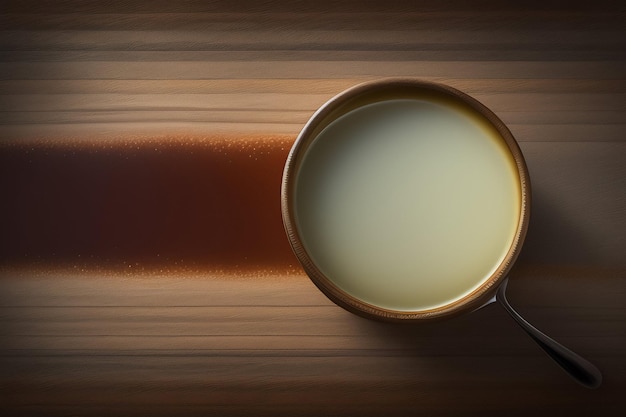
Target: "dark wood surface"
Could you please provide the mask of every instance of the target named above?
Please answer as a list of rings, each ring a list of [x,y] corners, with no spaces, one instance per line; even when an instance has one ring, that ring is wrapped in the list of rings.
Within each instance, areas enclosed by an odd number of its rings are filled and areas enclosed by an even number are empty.
[[[0,16],[0,406],[1,415],[510,415],[621,415],[626,407],[626,138],[626,37],[624,8],[616,3],[559,6],[543,1],[533,7],[482,1],[471,5],[461,1],[403,2],[254,2],[24,1],[3,3]],[[399,326],[368,321],[349,314],[328,301],[299,269],[284,238],[279,209],[280,175],[288,147],[313,111],[333,95],[361,81],[400,76],[443,82],[473,95],[501,117],[517,138],[527,160],[533,184],[531,228],[509,287],[510,300],[530,322],[597,364],[606,379],[597,391],[579,387],[548,359],[496,304],[454,320],[418,326]]]

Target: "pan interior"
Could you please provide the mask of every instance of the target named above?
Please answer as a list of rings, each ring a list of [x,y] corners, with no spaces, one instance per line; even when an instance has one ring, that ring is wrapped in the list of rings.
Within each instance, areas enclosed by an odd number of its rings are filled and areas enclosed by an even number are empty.
[[[501,264],[514,241],[521,215],[521,190],[518,169],[510,150],[498,131],[485,119],[472,110],[436,99],[388,99],[364,105],[337,118],[312,139],[298,163],[293,207],[296,226],[303,246],[311,260],[330,283],[351,297],[376,307],[403,312],[423,311],[451,304],[467,296],[488,280]]]

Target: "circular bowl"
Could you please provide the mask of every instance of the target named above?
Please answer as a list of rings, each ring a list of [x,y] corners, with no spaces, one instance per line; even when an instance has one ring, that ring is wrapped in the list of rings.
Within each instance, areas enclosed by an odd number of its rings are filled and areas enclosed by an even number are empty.
[[[357,85],[332,98],[315,113],[301,131],[290,152],[284,169],[281,193],[281,207],[284,225],[292,249],[310,279],[328,298],[349,311],[368,318],[391,321],[412,322],[445,318],[474,310],[492,298],[498,285],[510,270],[520,251],[528,226],[530,206],[530,181],[524,158],[512,134],[495,114],[475,99],[449,86],[411,79],[390,79]],[[382,197],[369,190],[373,187]],[[448,199],[436,200],[441,194]]]

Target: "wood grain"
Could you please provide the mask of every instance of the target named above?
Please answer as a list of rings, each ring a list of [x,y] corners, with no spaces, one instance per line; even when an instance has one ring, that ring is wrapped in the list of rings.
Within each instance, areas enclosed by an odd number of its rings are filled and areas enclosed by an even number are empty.
[[[26,0],[3,2],[0,13],[0,414],[13,416],[328,415],[621,415],[626,407],[626,331],[626,140],[626,37],[624,8],[613,2],[578,3],[465,1],[254,1]],[[415,327],[375,323],[358,318],[331,304],[299,270],[286,244],[276,205],[285,150],[319,104],[356,83],[386,77],[415,77],[451,85],[479,99],[501,117],[519,141],[528,163],[534,191],[530,231],[510,284],[510,300],[532,323],[596,363],[604,373],[605,384],[594,392],[575,386],[495,304],[455,320]],[[204,143],[232,138],[235,151],[218,146],[221,158],[259,156],[250,149],[265,140],[266,164],[240,163],[212,171],[216,156]],[[225,240],[225,234],[206,232],[230,224],[246,225],[249,240]],[[118,202],[100,188],[80,188],[89,178],[118,178],[105,189],[123,191]],[[209,185],[217,190],[231,185],[232,193],[194,199],[183,193]],[[113,215],[77,216],[79,207],[98,214],[102,202],[115,210]],[[103,223],[121,226],[106,228],[110,240],[96,239],[92,231]],[[177,255],[155,263],[151,249],[168,249]],[[170,196],[187,196],[197,204],[173,204]],[[156,145],[169,150],[159,159],[149,152]],[[235,172],[245,172],[254,182],[234,181]],[[175,207],[168,227],[153,220],[168,216]]]
[[[61,271],[4,271],[1,287],[0,325],[4,335],[0,342],[4,404],[24,415],[35,414],[62,415],[79,409],[83,415],[168,415],[175,413],[237,415],[249,413],[261,415],[324,414],[379,414],[399,415],[416,412],[462,414],[470,410],[518,415],[550,409],[587,413],[593,410],[616,415],[624,404],[618,393],[625,382],[623,322],[625,318],[623,271],[556,267],[515,269],[510,291],[513,302],[539,327],[596,362],[605,373],[605,384],[599,391],[587,391],[570,382],[513,323],[499,307],[494,305],[459,319],[413,327],[372,322],[349,314],[324,298],[304,274],[244,276],[205,273],[193,275],[114,275]],[[451,395],[457,402],[447,402]]]

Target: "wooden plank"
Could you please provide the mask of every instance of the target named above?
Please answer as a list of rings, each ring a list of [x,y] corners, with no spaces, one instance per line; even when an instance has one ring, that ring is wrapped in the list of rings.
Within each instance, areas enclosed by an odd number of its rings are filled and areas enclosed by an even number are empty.
[[[40,411],[45,406],[55,414],[78,409],[88,414],[100,414],[103,409],[117,413],[147,411],[162,415],[179,412],[215,412],[241,416],[252,408],[263,415],[292,415],[302,410],[312,414],[355,414],[373,415],[381,413],[399,415],[414,412],[452,413],[461,415],[469,409],[486,410],[491,416],[511,409],[521,394],[526,399],[515,409],[526,413],[548,408],[562,409],[575,406],[579,410],[617,410],[621,404],[617,384],[602,392],[584,391],[553,382],[559,371],[546,367],[537,369],[532,365],[538,358],[519,358],[514,368],[507,358],[495,357],[472,360],[425,358],[406,361],[395,358],[360,359],[332,358],[234,359],[217,361],[204,358],[160,358],[152,359],[79,357],[72,361],[53,359],[34,373],[40,383],[17,379],[12,386],[5,385],[11,395],[9,404],[22,411]],[[74,369],[86,369],[96,377],[86,383]],[[452,374],[456,383],[446,388],[442,375]],[[508,378],[512,372],[516,375],[516,382],[497,382]],[[478,386],[487,386],[491,395],[483,395]],[[67,401],[67,392],[72,392],[72,409]],[[16,365],[30,368],[34,368],[20,360]],[[547,388],[553,395],[542,395]],[[454,395],[455,402],[449,402],[449,395]],[[247,377],[242,378],[237,375],[237,370]],[[616,371],[623,371],[623,366],[617,366]],[[364,376],[363,369],[370,371]]]
[[[100,13],[104,12],[125,13],[166,13],[239,12],[253,13],[258,12],[294,12],[294,5],[287,5],[279,0],[271,0],[260,4],[253,0],[240,0],[234,1],[218,0],[208,3],[201,0],[189,0],[175,3],[165,0],[155,0],[147,3],[142,0],[110,0],[105,3],[95,0],[69,0],[51,1],[23,0],[25,1],[7,2],[6,12],[23,13]],[[551,3],[531,1],[524,5],[503,3],[497,10],[493,6],[493,1],[480,0],[476,5],[470,5],[461,0],[426,0],[417,4],[399,0],[389,0],[383,4],[376,2],[363,2],[355,0],[348,0],[340,3],[332,1],[301,1],[295,11],[300,12],[332,13],[345,12],[409,12],[413,11],[426,12],[437,11],[475,12],[480,5],[488,13],[497,15],[503,11],[514,12],[523,12],[529,10],[537,10],[541,12],[562,12],[571,13],[572,11],[598,13],[609,11],[616,12],[622,10],[612,2],[599,2],[577,5],[564,5],[559,2]]]
[[[57,111],[53,110],[37,111],[8,111],[0,112],[0,125],[67,124],[81,124],[88,125],[105,123],[109,124],[140,123],[153,123],[164,124],[180,122],[209,125],[213,123],[228,123],[233,125],[232,133],[236,134],[238,124],[257,124],[262,131],[262,126],[266,124],[298,124],[301,128],[315,111],[308,109],[301,110],[295,109],[252,109],[242,110],[222,108],[212,109],[189,109],[182,108],[131,110],[108,110],[104,109]]]
[[[248,62],[217,61],[211,62],[107,62],[52,62],[44,64],[19,62],[13,63],[0,63],[0,80],[35,80],[39,79],[52,80],[91,80],[100,79],[123,80],[134,79],[138,80],[241,79],[257,78],[262,79],[297,78],[307,79],[326,78],[379,77],[432,77],[469,78],[554,79],[606,79],[623,80],[626,64],[621,61],[583,61],[553,62],[531,61],[520,63],[508,61],[457,61],[393,62],[393,66],[386,62],[369,62],[365,66],[363,62],[341,61],[326,62],[310,61],[289,61],[289,65],[279,65],[273,61],[260,61]]]
[[[202,123],[177,120],[163,122],[143,122],[111,123],[107,122],[83,124],[42,124],[5,125],[0,128],[0,144],[23,144],[40,145],[60,143],[82,143],[89,142],[94,144],[103,143],[123,143],[130,137],[134,137],[138,141],[151,141],[155,138],[160,141],[164,136],[186,136],[192,141],[199,137],[211,137],[217,135],[233,136],[238,135],[262,135],[266,137],[271,137],[277,135],[289,135],[295,137],[302,128],[302,124],[263,122],[265,123],[223,122]]]
[[[438,49],[443,51],[469,44],[471,49],[503,49],[512,44],[525,45],[530,49],[578,49],[600,44],[603,48],[616,48],[624,44],[620,30],[565,31],[537,29],[533,31],[489,30],[426,30],[417,29],[409,30],[309,30],[291,29],[285,37],[285,31],[254,29],[234,29],[220,31],[208,27],[204,31],[166,30],[144,31],[134,30],[102,31],[79,30],[69,31],[5,31],[0,41],[0,50],[28,50],[36,47],[41,50],[114,51],[158,51],[281,50],[363,50],[368,51]]]
[[[239,93],[237,94],[195,94],[157,95],[151,94],[141,95],[98,94],[74,95],[61,94],[57,95],[5,95],[0,106],[0,111],[33,111],[37,112],[58,111],[88,111],[107,110],[111,111],[124,110],[180,110],[184,111],[205,110],[222,110],[226,109],[241,110],[304,110],[308,111],[315,110],[331,97],[324,94],[311,94],[307,95],[266,93],[262,94],[253,94]]]
[[[237,93],[233,94],[134,94],[130,95],[116,94],[34,94],[4,95],[0,105],[0,111],[10,112],[93,111],[117,111],[176,110],[183,111],[216,110],[301,111],[313,112],[333,96],[326,94],[295,94],[267,93],[255,94]],[[626,111],[626,93],[553,94],[537,93],[527,94],[495,93],[493,94],[473,94],[475,98],[496,112],[528,112],[539,108],[544,112],[572,112]]]
[[[28,94],[207,94],[232,94],[241,93],[254,94],[263,93],[302,94],[323,94],[334,95],[359,83],[375,79],[368,77],[362,78],[332,79],[225,79],[203,80],[170,80],[166,82],[156,80],[0,80],[0,95]],[[505,79],[499,78],[477,79],[430,77],[420,77],[433,82],[444,83],[471,94],[513,93],[518,94],[540,93],[547,94],[566,93],[583,94],[626,93],[626,80],[582,79]]]
[[[272,348],[278,350],[351,349],[396,349],[400,347],[380,340],[377,346],[372,345],[351,317],[332,306],[173,306],[168,307],[114,306],[1,307],[0,326],[8,330],[7,339],[2,342],[3,349],[55,349],[54,345],[67,349],[88,349],[84,344],[87,339],[108,340],[129,345],[124,350],[142,350],[142,344],[160,348],[158,340],[187,337],[196,341],[186,346],[181,343],[182,349],[197,350],[192,345],[204,344],[206,348],[225,351],[231,348],[243,350],[260,350]],[[619,324],[608,319],[624,313],[617,304],[600,307],[564,307],[554,312],[554,306],[524,308],[532,314],[541,317],[544,325],[558,327],[554,336],[571,336],[579,332],[579,337],[596,338],[621,337]],[[463,326],[477,327],[475,335],[487,338],[494,337],[492,329],[504,327],[498,318],[489,330],[478,328],[477,323],[470,319],[463,321]],[[460,322],[441,326],[441,331],[423,337],[451,339],[460,326]],[[615,291],[619,289],[616,282],[608,282],[608,286]],[[302,328],[302,320],[310,320],[310,326]],[[125,336],[140,342],[135,344],[125,341]],[[111,349],[104,342],[97,350]],[[328,340],[312,340],[318,336]],[[37,344],[38,340],[47,342]],[[548,303],[544,296],[543,303]]]
[[[174,108],[166,110],[110,110],[102,109],[63,111],[10,111],[0,112],[0,124],[4,125],[67,124],[82,124],[87,132],[93,124],[107,123],[113,125],[121,123],[159,123],[180,122],[205,124],[216,123],[255,123],[263,130],[262,126],[267,123],[284,124],[297,124],[301,129],[316,109],[256,109],[240,110],[233,108],[197,110],[179,109]],[[540,137],[533,131],[545,129],[546,135],[540,140],[561,141],[595,140],[610,141],[623,141],[623,112],[618,110],[603,111],[498,111],[497,114],[514,133],[526,128],[525,137],[519,136],[518,140],[522,141],[529,140],[528,136]],[[45,126],[37,137],[48,131]],[[231,129],[235,136],[238,132],[238,127]]]
[[[2,269],[0,285],[2,295],[0,299],[3,307],[26,307],[30,306],[51,307],[57,306],[80,307],[98,306],[139,307],[213,306],[245,308],[255,306],[288,307],[292,306],[309,307],[329,307],[334,305],[322,295],[302,272],[289,274],[272,272],[253,271],[249,273],[219,273],[207,271],[149,271],[143,274],[139,271],[85,271],[70,269],[43,268],[38,269]],[[245,297],[236,295],[246,293]]]
[[[134,326],[123,319],[100,321],[87,318],[78,321],[82,311],[72,311],[74,324],[62,326],[47,318],[39,326],[45,326],[47,334],[22,334],[33,331],[26,323],[15,322],[10,325],[23,333],[13,331],[0,340],[0,352],[10,356],[28,356],[91,355],[95,356],[120,355],[150,356],[167,355],[203,355],[215,357],[250,356],[283,356],[287,357],[334,356],[453,356],[482,357],[494,355],[522,356],[540,354],[533,345],[503,343],[504,338],[517,338],[512,330],[519,331],[512,322],[483,316],[482,320],[490,320],[482,332],[479,322],[465,319],[463,329],[453,333],[449,327],[438,331],[432,330],[426,335],[388,339],[377,337],[362,331],[355,335],[335,335],[326,333],[340,331],[340,326],[330,325],[325,321],[313,322],[315,327],[326,325],[324,331],[306,333],[290,331],[285,334],[273,334],[278,330],[302,326],[302,318],[298,324],[280,322],[270,325],[260,322],[256,324],[256,332],[241,326],[236,328],[234,334],[193,334],[194,327],[181,321],[173,333],[167,325],[167,317],[174,313],[171,308],[157,308],[153,314],[160,316],[164,322],[153,325],[163,327],[159,334],[145,334],[144,327]],[[626,346],[619,324],[615,322],[617,315],[623,317],[623,311],[615,310],[599,314],[591,308],[577,315],[565,310],[559,316],[544,310],[532,310],[546,332],[555,327],[559,330],[550,335],[590,356],[620,356]],[[93,327],[107,330],[104,334],[84,333],[84,329]],[[209,314],[205,319],[209,323],[216,318]],[[469,330],[474,330],[473,336],[465,333]],[[308,320],[316,320],[314,313]]]
[[[109,135],[164,133],[166,131],[175,134],[184,129],[187,133],[228,132],[233,134],[269,132],[297,135],[314,112],[313,110],[293,111],[282,110],[264,111],[257,110],[237,111],[222,110],[188,111],[182,109],[170,111],[91,111],[59,112],[55,111],[37,112],[0,112],[1,140],[14,143],[47,136],[52,141],[56,138],[68,138],[77,136],[92,137],[98,126],[102,126]],[[626,129],[626,125],[618,123],[622,120],[622,113],[614,112],[591,112],[556,114],[562,119],[567,118],[563,124],[536,124],[532,123],[516,124],[516,119],[533,117],[523,113],[504,112],[500,116],[519,142],[625,142],[626,138],[623,133]],[[604,117],[616,120],[608,124],[596,123]],[[536,116],[548,118],[551,113],[540,113]],[[588,118],[594,118],[585,125],[580,123]],[[97,136],[102,137],[104,133],[98,132]],[[579,114],[583,114],[579,119],[575,116]]]
[[[522,12],[506,10],[501,7],[496,10],[473,10],[459,11],[453,9],[391,12],[387,10],[372,12],[364,11],[362,3],[356,15],[354,11],[334,12],[326,9],[321,19],[319,13],[299,10],[274,11],[270,8],[259,14],[236,11],[192,12],[187,11],[169,12],[154,12],[121,10],[117,14],[108,9],[97,13],[81,12],[75,9],[70,13],[63,13],[60,7],[48,11],[26,10],[20,13],[5,13],[0,16],[0,25],[7,30],[161,30],[165,27],[169,30],[207,30],[207,26],[214,30],[251,29],[271,29],[284,30],[303,29],[314,30],[361,29],[366,27],[372,30],[390,29],[395,30],[441,30],[448,27],[457,30],[496,29],[500,30],[531,31],[543,26],[556,30],[595,30],[620,29],[623,21],[619,13],[595,10],[591,13],[573,8],[556,11],[545,9],[527,9]]]
[[[626,45],[602,45],[574,46],[558,45],[542,48],[519,46],[515,43],[496,45],[474,43],[470,46],[463,44],[447,44],[446,49],[438,45],[425,44],[413,45],[407,44],[381,45],[381,49],[367,49],[358,45],[349,44],[330,47],[314,43],[306,51],[290,45],[283,45],[260,47],[235,45],[206,47],[201,50],[168,51],[156,50],[126,50],[86,51],[75,51],[73,46],[62,46],[63,50],[42,51],[36,50],[16,51],[12,50],[0,52],[0,62],[28,62],[39,63],[62,62],[166,62],[174,61],[197,62],[218,62],[228,60],[238,62],[273,61],[283,65],[293,61],[316,61],[323,62],[346,61],[373,62],[442,61],[500,61],[504,60],[553,62],[560,61],[617,61],[624,55],[623,49]],[[15,47],[6,46],[7,49]]]

